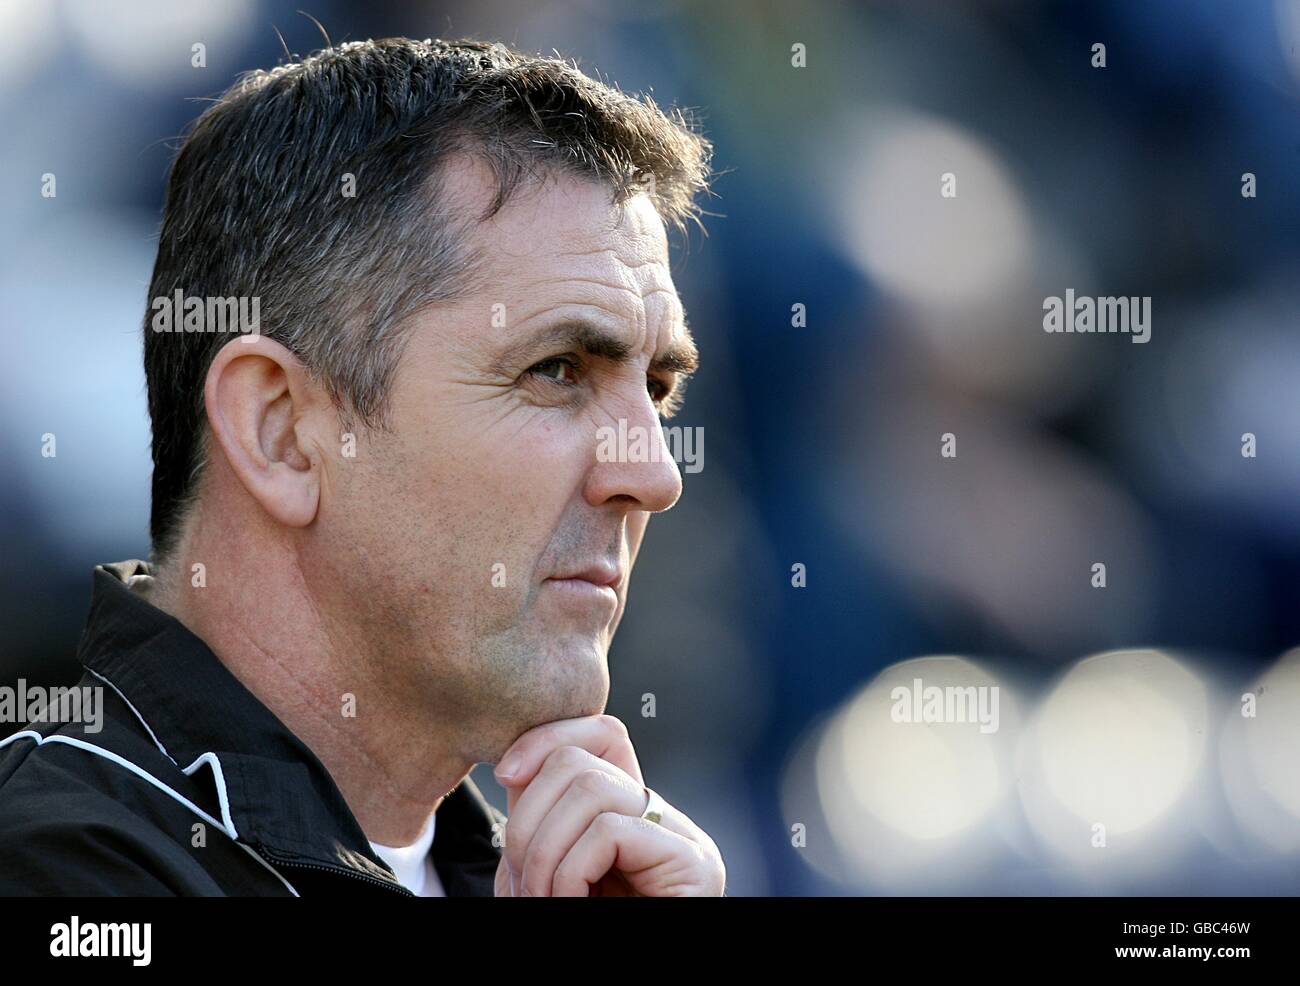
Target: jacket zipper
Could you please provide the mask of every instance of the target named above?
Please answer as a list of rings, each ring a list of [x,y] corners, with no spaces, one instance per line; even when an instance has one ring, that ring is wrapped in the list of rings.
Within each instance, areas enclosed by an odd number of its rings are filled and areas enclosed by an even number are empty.
[[[340,874],[378,886],[408,897],[416,897],[414,893],[399,884],[390,883],[358,872],[341,867],[328,866],[315,863],[307,863],[283,860],[259,853],[266,862],[271,865],[311,869]]]

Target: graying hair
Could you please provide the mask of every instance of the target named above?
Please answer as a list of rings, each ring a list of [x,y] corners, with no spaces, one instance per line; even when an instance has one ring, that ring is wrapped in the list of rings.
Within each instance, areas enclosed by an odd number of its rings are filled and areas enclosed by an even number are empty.
[[[595,81],[559,58],[528,56],[503,45],[469,41],[388,39],[340,44],[290,64],[246,74],[201,115],[178,152],[169,180],[150,299],[173,295],[260,298],[260,332],[292,350],[328,392],[346,423],[354,416],[366,427],[388,428],[387,398],[410,316],[431,304],[475,291],[479,259],[469,246],[471,227],[499,211],[519,184],[557,171],[606,182],[615,202],[645,192],[666,222],[680,229],[702,215],[695,198],[708,187],[712,147],[682,110],[664,113],[650,100]],[[155,560],[169,556],[197,492],[206,457],[203,381],[213,357],[230,338],[203,332],[154,333],[146,314],[144,357],[153,432],[152,537]],[[458,154],[475,154],[492,166],[498,189],[481,216],[459,215],[444,196],[445,165]],[[354,176],[356,197],[341,193],[345,174]]]

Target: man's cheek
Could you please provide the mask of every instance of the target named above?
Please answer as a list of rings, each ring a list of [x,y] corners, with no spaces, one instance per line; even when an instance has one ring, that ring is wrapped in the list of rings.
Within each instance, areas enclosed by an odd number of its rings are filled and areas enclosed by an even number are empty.
[[[627,516],[627,534],[629,561],[629,572],[635,562],[650,519],[650,513],[646,511],[634,511]]]

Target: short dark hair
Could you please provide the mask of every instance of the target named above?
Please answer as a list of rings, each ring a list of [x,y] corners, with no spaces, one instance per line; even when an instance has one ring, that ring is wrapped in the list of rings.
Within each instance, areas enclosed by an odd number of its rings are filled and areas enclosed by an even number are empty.
[[[614,202],[645,191],[665,221],[679,228],[702,214],[694,198],[707,188],[712,147],[682,109],[665,114],[653,101],[595,81],[562,59],[526,55],[496,42],[398,39],[343,43],[289,64],[246,74],[201,115],[181,145],[170,174],[149,298],[259,298],[259,332],[280,342],[302,359],[348,421],[353,415],[368,427],[386,427],[386,398],[402,349],[401,324],[421,307],[471,291],[477,262],[466,242],[471,225],[496,213],[522,181],[559,171],[608,183]],[[151,534],[155,561],[172,554],[206,458],[203,383],[211,360],[232,337],[208,332],[154,332],[145,313],[144,362],[153,439]],[[475,154],[492,166],[497,182],[496,196],[483,216],[462,218],[442,199],[442,165],[457,153]],[[349,174],[356,190],[351,198],[342,191]]]

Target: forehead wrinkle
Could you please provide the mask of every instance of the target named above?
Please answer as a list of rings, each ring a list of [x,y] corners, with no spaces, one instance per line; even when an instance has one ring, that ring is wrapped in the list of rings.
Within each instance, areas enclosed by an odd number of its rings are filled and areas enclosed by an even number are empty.
[[[637,270],[649,266],[667,267],[663,259],[654,257],[638,262],[630,262],[624,258],[621,251],[615,247],[602,247],[583,251],[557,251],[553,256],[562,257],[587,257],[599,255],[612,255],[621,267],[630,270]]]
[[[557,296],[542,302],[536,312],[525,317],[525,321],[551,309],[566,306],[584,306],[602,311],[615,321],[632,325],[637,338],[646,339],[648,335],[646,297],[662,292],[669,292],[675,297],[675,291],[671,288],[656,288],[645,294],[641,293],[640,286],[637,282],[614,284],[594,278],[571,277],[540,278],[528,283],[525,287],[540,290],[552,289]],[[620,300],[616,302],[611,298],[596,299],[573,297],[564,298],[561,292],[576,285],[586,285],[617,293]]]
[[[685,311],[675,287],[670,285],[652,289],[642,296],[647,318],[647,328],[651,320],[660,325],[667,319],[670,343],[669,350],[686,350],[687,360],[698,364],[698,355],[692,334],[685,318]],[[667,296],[667,308],[649,304],[649,300],[659,295]]]
[[[612,284],[598,279],[572,276],[557,275],[539,277],[523,283],[523,287],[527,289],[551,285],[563,286],[573,284],[580,284],[591,285],[611,290],[626,292],[641,300],[644,296],[635,285],[626,283],[618,284]],[[585,304],[588,302],[568,302],[578,304]],[[657,291],[666,289],[654,289]],[[565,302],[556,302],[560,304]]]
[[[632,265],[623,260],[617,247],[601,247],[590,250],[570,250],[550,255],[570,257],[610,256],[615,262],[604,276],[577,276],[561,271],[533,271],[533,277],[523,281],[518,293],[545,292],[551,298],[533,298],[536,307],[515,324],[524,324],[554,309],[566,307],[588,307],[603,316],[593,323],[590,315],[562,317],[553,328],[507,344],[493,362],[494,369],[508,367],[536,348],[562,343],[607,358],[616,363],[629,363],[634,344],[620,341],[613,347],[610,333],[625,327],[633,328],[633,338],[643,340],[642,347],[656,341],[662,333],[649,331],[651,321],[668,328],[669,347],[657,356],[649,355],[648,370],[691,375],[699,365],[698,351],[685,320],[683,306],[663,260],[653,259]],[[564,297],[565,290],[581,285],[616,293],[618,304],[613,297],[598,298]],[[571,330],[585,322],[605,340],[591,335],[584,346],[581,334]],[[662,303],[656,303],[660,295],[667,296]],[[615,349],[627,349],[626,353],[615,353]],[[601,327],[600,322],[608,320],[608,327]]]

